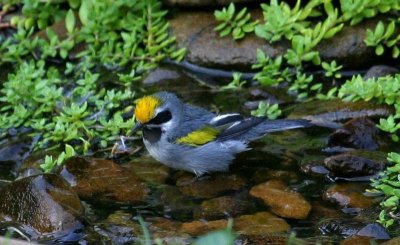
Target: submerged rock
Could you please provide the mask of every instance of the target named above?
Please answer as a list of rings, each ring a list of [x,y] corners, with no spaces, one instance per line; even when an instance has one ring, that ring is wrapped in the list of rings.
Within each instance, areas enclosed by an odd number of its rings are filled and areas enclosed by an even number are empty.
[[[286,232],[290,230],[290,226],[285,220],[274,215],[268,212],[259,212],[254,214],[248,215],[244,215],[234,219],[234,229],[237,233],[249,236],[256,235],[264,235],[269,233],[273,233]]]
[[[379,240],[385,240],[390,238],[387,232],[380,224],[376,223],[368,223],[351,219],[331,219],[323,221],[319,224],[319,228],[320,232],[324,235],[338,235],[345,238],[354,236],[367,237]]]
[[[250,215],[246,215],[240,216],[234,219],[233,224],[233,228],[238,234],[247,235],[263,235],[272,233],[287,232],[290,228],[290,227],[285,220],[274,215],[268,212],[261,212]],[[201,235],[213,230],[225,229],[227,226],[227,220],[221,220],[207,221],[195,221],[183,223],[181,228],[182,232],[188,233],[193,236]]]
[[[180,232],[181,222],[179,222],[160,217],[156,217],[152,218],[146,218],[146,222],[151,233],[154,239],[160,239],[162,242],[162,244],[180,244],[184,245],[187,244],[191,244],[192,238],[187,234]]]
[[[177,180],[176,184],[181,192],[185,195],[193,197],[202,198],[212,198],[229,191],[237,191],[245,185],[245,181],[241,177],[234,175],[217,174],[205,177],[198,179],[191,175],[185,175]]]
[[[359,118],[353,119],[343,124],[342,128],[338,129],[329,136],[328,143],[328,147],[333,147],[337,146],[342,147],[359,149],[374,150],[378,149],[381,146],[387,145],[390,141],[390,137],[386,134],[379,130],[374,122],[368,118],[363,117]]]
[[[82,223],[78,220],[83,213],[83,207],[77,195],[65,180],[54,174],[44,174],[23,178],[15,181],[0,190],[0,223],[6,223],[10,226],[17,226],[21,231],[34,240],[45,237],[48,238],[56,238],[70,235],[75,231],[83,227]]]
[[[4,165],[8,165],[12,167],[14,167],[27,157],[27,153],[31,152],[30,151],[31,144],[28,139],[24,138],[20,138],[14,137],[16,138],[5,139],[0,141],[0,166]]]
[[[130,171],[141,180],[147,183],[152,184],[158,185],[160,184],[164,184],[169,176],[170,168],[158,162],[151,158],[147,157],[142,157],[126,164],[122,165],[122,167]]]
[[[100,240],[104,243],[117,244],[131,244],[139,241],[139,237],[143,234],[140,226],[138,222],[132,220],[132,214],[126,212],[120,211],[111,214],[104,220],[95,224],[96,229],[94,229],[95,234],[91,234],[86,238],[89,242],[93,241],[95,242]]]
[[[346,177],[373,175],[384,169],[387,163],[387,154],[382,152],[373,151],[352,151],[352,152],[340,154],[325,158],[324,163],[325,167],[331,171],[333,175],[337,176]]]
[[[185,220],[193,218],[193,212],[199,209],[199,204],[195,203],[192,198],[184,195],[180,192],[176,186],[167,185],[163,185],[155,192],[155,196],[154,201],[154,206],[162,205],[164,212],[163,212],[165,216],[171,217],[177,220]]]
[[[65,178],[81,198],[94,199],[98,201],[108,201],[134,203],[144,201],[148,194],[149,190],[146,184],[142,182],[133,174],[112,161],[104,159],[74,157],[67,160],[60,171],[61,176]]]
[[[181,232],[186,233],[192,236],[198,236],[204,234],[208,232],[217,230],[224,229],[226,228],[228,223],[227,220],[226,220],[220,219],[222,220],[206,221],[196,221],[186,222],[182,224],[181,228]]]
[[[355,244],[360,245],[369,245],[374,244],[376,243],[374,239],[367,237],[359,236],[355,235],[357,236],[352,236],[345,239],[341,241],[340,241],[339,245],[351,245]]]
[[[208,219],[215,219],[229,217],[234,217],[245,212],[249,212],[250,210],[254,209],[254,204],[247,200],[243,199],[243,200],[237,197],[223,196],[224,197],[219,197],[212,199],[203,201],[201,205],[199,210],[193,215],[195,219],[203,218]]]
[[[271,207],[271,211],[276,214],[282,217],[288,218],[301,219],[305,219],[308,215],[311,209],[311,205],[302,197],[300,193],[295,192],[287,190],[287,186],[283,182],[279,181],[272,180],[267,182],[253,187],[250,191],[250,195],[262,199],[266,205]]]
[[[323,197],[326,200],[337,204],[344,208],[350,208],[357,209],[354,211],[357,211],[371,207],[377,204],[380,200],[380,198],[368,196],[364,195],[365,189],[367,189],[369,186],[365,184],[355,183],[339,183],[333,185],[326,190]]]

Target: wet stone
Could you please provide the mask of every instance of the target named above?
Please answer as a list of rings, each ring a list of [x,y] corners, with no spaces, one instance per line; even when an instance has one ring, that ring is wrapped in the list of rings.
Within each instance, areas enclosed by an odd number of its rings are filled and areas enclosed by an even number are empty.
[[[396,245],[400,244],[400,236],[398,237],[396,237],[392,239],[381,244],[382,245]]]
[[[181,192],[185,195],[193,197],[202,198],[210,198],[215,197],[226,192],[233,191],[237,191],[245,186],[245,181],[241,177],[234,175],[216,174],[214,175],[201,177],[197,179],[192,175],[185,175],[181,177],[177,180],[176,184]]]
[[[330,174],[330,170],[327,169],[323,164],[325,157],[326,156],[320,155],[309,155],[304,157],[301,161],[300,166],[300,170],[304,173],[313,177],[325,177]]]
[[[240,216],[234,219],[233,224],[233,228],[238,234],[249,235],[263,235],[271,233],[287,232],[290,228],[289,224],[285,220],[274,215],[268,212],[261,212],[250,215],[246,215]],[[222,229],[226,228],[227,224],[227,220],[219,219],[221,220],[207,221],[195,221],[183,223],[181,228],[182,232],[188,233],[193,236],[196,236],[204,234],[210,231]]]
[[[130,171],[141,180],[147,183],[152,184],[158,185],[160,184],[164,184],[169,176],[170,168],[156,161],[152,158],[148,157],[140,157],[129,163],[122,165],[122,167]]]
[[[65,180],[58,176],[53,174],[43,174],[20,179],[11,183],[0,190],[0,224],[5,222],[9,225],[19,226],[22,232],[25,233],[34,240],[44,237],[49,238],[58,238],[69,235],[69,239],[73,240],[73,236],[79,236],[78,234],[70,235],[75,231],[83,227],[79,219],[83,212],[83,207],[77,195]]]
[[[180,232],[180,229],[182,224],[179,222],[160,217],[154,217],[152,218],[146,218],[146,222],[151,233],[154,239],[160,239],[163,243],[161,244],[189,244],[192,239],[189,235],[184,233]]]
[[[380,224],[376,223],[368,223],[352,219],[331,219],[322,222],[319,224],[319,228],[320,232],[324,235],[337,235],[345,238],[354,236],[371,238],[378,240],[386,240],[390,238],[387,232]]]
[[[375,123],[369,118],[357,118],[349,121],[343,124],[342,128],[338,129],[329,136],[328,142],[328,146],[331,147],[339,146],[342,147],[359,149],[374,150],[378,149],[379,147],[387,145],[391,138],[386,134],[385,134],[377,128]]]
[[[363,77],[366,80],[370,78],[376,78],[394,74],[399,73],[399,69],[398,69],[395,67],[388,66],[386,65],[374,65],[369,69]]]
[[[92,240],[95,241],[100,239],[104,242],[107,242],[113,244],[131,244],[139,241],[138,237],[140,237],[142,232],[141,228],[138,222],[133,220],[132,214],[121,211],[117,211],[111,214],[104,220],[100,222],[95,224],[96,228],[95,230],[96,234],[92,234],[86,239],[90,241]]]
[[[340,154],[325,158],[324,163],[325,167],[331,171],[335,176],[351,177],[358,176],[364,176],[373,175],[384,169],[387,163],[387,154],[382,152],[372,151],[354,151],[352,152]]]
[[[222,220],[206,221],[194,221],[183,223],[181,227],[181,232],[186,233],[192,236],[198,236],[206,233],[211,231],[218,230],[226,228],[228,223],[227,220],[224,220],[220,219]]]
[[[162,205],[164,211],[164,215],[169,216],[173,218],[178,220],[191,219],[193,218],[193,212],[199,209],[199,205],[194,202],[191,197],[187,197],[180,192],[177,187],[168,185],[164,185],[159,187],[159,189],[155,192],[154,205]]]
[[[27,139],[19,138],[14,137],[16,138],[6,139],[0,141],[0,166],[8,165],[9,166],[13,167],[17,164],[21,162],[26,156],[27,152],[28,154],[30,150],[30,143]]]
[[[157,84],[162,83],[169,80],[173,80],[181,78],[182,74],[175,70],[162,67],[159,67],[149,72],[146,77],[143,81],[143,84],[148,85]]]
[[[339,245],[355,245],[353,244],[362,245],[367,245],[374,244],[374,239],[368,238],[370,237],[356,236],[352,236],[340,241]]]
[[[355,102],[345,102],[339,99],[320,101],[319,100],[318,105],[313,101],[303,103],[296,105],[292,108],[292,112],[288,116],[289,119],[303,119],[310,120],[315,123],[325,125],[329,125],[329,122],[340,122],[351,119],[358,118],[366,117],[375,118],[379,118],[386,117],[392,114],[393,109],[387,106],[382,105],[378,105],[374,103],[370,102],[359,101]],[[332,126],[340,127],[340,124],[333,124]]]
[[[298,193],[293,191],[288,190],[287,186],[283,182],[279,181],[272,180],[267,182],[253,187],[250,191],[250,195],[254,197],[262,199],[266,205],[271,207],[271,211],[276,214],[282,217],[288,218],[301,219],[305,219],[308,215],[311,209],[311,205]]]
[[[344,208],[353,208],[359,210],[365,209],[373,206],[377,204],[380,200],[380,198],[376,197],[367,196],[363,194],[367,188],[370,188],[370,186],[366,184],[354,183],[339,183],[333,185],[327,189],[323,196],[324,199],[331,202],[339,205]]]
[[[245,212],[249,212],[250,210],[254,209],[254,204],[247,199],[241,199],[237,197],[223,196],[224,197],[219,197],[212,199],[203,201],[198,212],[195,212],[194,217],[196,219],[202,218],[209,219],[214,219],[230,217],[234,217]]]
[[[249,235],[262,235],[270,233],[275,233],[286,232],[290,230],[290,225],[283,219],[274,215],[274,214],[267,212],[259,212],[254,214],[248,215],[244,215],[234,219],[234,229],[238,234]]]
[[[112,161],[103,159],[74,157],[67,160],[60,171],[61,176],[65,178],[70,184],[80,197],[88,199],[94,199],[97,201],[110,201],[128,203],[135,203],[144,201],[147,196],[149,191],[148,187],[130,172]]]

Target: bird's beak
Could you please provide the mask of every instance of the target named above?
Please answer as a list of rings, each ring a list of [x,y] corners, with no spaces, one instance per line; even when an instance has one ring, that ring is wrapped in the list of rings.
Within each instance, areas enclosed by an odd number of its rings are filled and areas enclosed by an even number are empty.
[[[133,129],[132,128],[132,133],[134,133],[142,129],[144,125],[142,123],[138,122],[136,122],[136,123]]]

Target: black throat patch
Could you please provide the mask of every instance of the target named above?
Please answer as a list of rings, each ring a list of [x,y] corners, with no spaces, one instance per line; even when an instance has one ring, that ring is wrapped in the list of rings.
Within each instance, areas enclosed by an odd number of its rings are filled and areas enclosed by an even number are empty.
[[[149,142],[152,143],[154,143],[160,140],[162,131],[160,127],[144,127],[142,131],[143,133],[143,138]]]

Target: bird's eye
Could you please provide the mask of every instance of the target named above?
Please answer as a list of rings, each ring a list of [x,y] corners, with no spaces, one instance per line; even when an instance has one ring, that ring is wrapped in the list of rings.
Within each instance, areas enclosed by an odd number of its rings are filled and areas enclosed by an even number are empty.
[[[146,124],[159,125],[165,123],[172,119],[172,116],[170,111],[168,110],[164,111],[163,111],[157,114],[157,116],[155,117]]]

